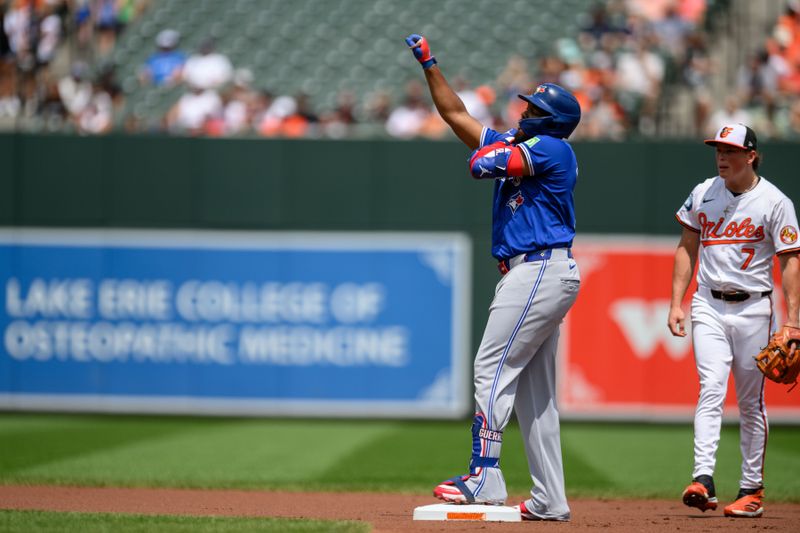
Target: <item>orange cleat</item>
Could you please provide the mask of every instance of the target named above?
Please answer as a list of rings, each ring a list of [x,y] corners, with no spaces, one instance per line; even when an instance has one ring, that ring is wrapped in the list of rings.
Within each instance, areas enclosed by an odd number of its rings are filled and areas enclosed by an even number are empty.
[[[704,512],[707,510],[716,510],[718,501],[715,496],[709,493],[709,491],[705,485],[698,481],[693,481],[684,491],[682,497],[684,505],[697,508]]]
[[[730,517],[744,517],[757,518],[762,516],[764,510],[763,505],[763,499],[764,493],[763,489],[741,489],[737,500],[724,508],[724,515]]]

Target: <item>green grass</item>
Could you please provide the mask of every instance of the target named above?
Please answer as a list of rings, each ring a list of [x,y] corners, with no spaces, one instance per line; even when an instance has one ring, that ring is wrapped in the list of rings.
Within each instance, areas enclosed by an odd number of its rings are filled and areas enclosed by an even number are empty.
[[[162,533],[242,533],[256,531],[269,533],[273,532],[304,533],[330,532],[335,533],[367,533],[370,527],[367,523],[264,518],[200,517],[141,515],[39,512],[31,511],[0,511],[0,531],[7,533],[148,533],[155,531]]]
[[[256,489],[390,491],[428,494],[433,483],[466,471],[471,446],[469,421],[452,422],[414,421],[222,419],[162,417],[8,414],[0,414],[0,483]],[[692,429],[690,425],[659,425],[564,423],[561,432],[569,497],[622,497],[675,498],[690,480],[692,461]],[[771,428],[765,478],[769,500],[800,502],[800,453],[800,427],[781,426]],[[740,461],[737,426],[724,426],[718,455],[716,479],[719,497],[730,498],[737,491]],[[505,433],[502,464],[511,494],[527,493],[530,483],[518,427],[512,424]]]

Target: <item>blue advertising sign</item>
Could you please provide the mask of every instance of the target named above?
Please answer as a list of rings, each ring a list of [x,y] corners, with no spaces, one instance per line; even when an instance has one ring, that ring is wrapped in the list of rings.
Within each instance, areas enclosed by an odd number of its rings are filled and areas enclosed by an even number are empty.
[[[471,246],[466,235],[435,233],[345,233],[81,230],[25,229],[0,229],[0,284],[2,291],[0,370],[0,408],[128,412],[295,416],[368,416],[454,418],[468,414],[468,330]]]

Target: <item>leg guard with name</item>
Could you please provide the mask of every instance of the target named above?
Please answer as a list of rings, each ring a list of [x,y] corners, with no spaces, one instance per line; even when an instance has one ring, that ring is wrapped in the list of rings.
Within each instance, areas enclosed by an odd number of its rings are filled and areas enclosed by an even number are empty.
[[[502,432],[488,429],[485,415],[479,412],[475,414],[472,427],[473,443],[473,451],[470,462],[470,474],[474,475],[477,474],[480,468],[499,468],[499,457],[502,444]]]

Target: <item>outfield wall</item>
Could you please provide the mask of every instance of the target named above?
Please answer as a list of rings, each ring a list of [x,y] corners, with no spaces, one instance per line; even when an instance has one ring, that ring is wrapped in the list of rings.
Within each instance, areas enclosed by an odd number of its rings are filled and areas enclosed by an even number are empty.
[[[471,180],[466,169],[467,150],[458,142],[238,140],[193,139],[155,136],[127,137],[41,136],[2,134],[0,138],[0,226],[163,228],[187,228],[332,231],[464,231],[473,240],[475,313],[472,320],[474,346],[479,341],[491,292],[498,277],[490,252],[491,183]],[[666,142],[576,143],[580,167],[576,206],[579,233],[654,234],[678,237],[680,232],[673,215],[697,181],[714,174],[713,150],[700,143]],[[795,178],[797,144],[765,144],[763,171],[793,197],[800,197],[800,181]]]
[[[151,136],[87,137],[0,134],[0,227],[107,229],[111,228],[345,232],[464,233],[472,243],[472,307],[466,357],[470,357],[479,341],[498,274],[489,254],[491,183],[471,180],[466,169],[467,150],[456,141],[316,141],[241,139],[197,139]],[[695,183],[714,174],[713,150],[698,142],[639,142],[620,143],[588,142],[574,144],[581,168],[576,198],[579,237],[575,245],[596,243],[595,235],[611,236],[610,248],[636,234],[646,247],[651,238],[659,250],[668,250],[681,231],[673,216]],[[797,144],[763,143],[763,173],[793,198],[800,196],[800,183],[795,178]],[[641,286],[669,292],[669,271],[652,278],[645,266],[638,279],[635,272],[628,274]],[[647,416],[648,401],[636,404],[629,416]],[[686,406],[669,407],[669,417],[686,417]],[[620,352],[599,354],[609,362]],[[592,410],[574,409],[584,414]]]

